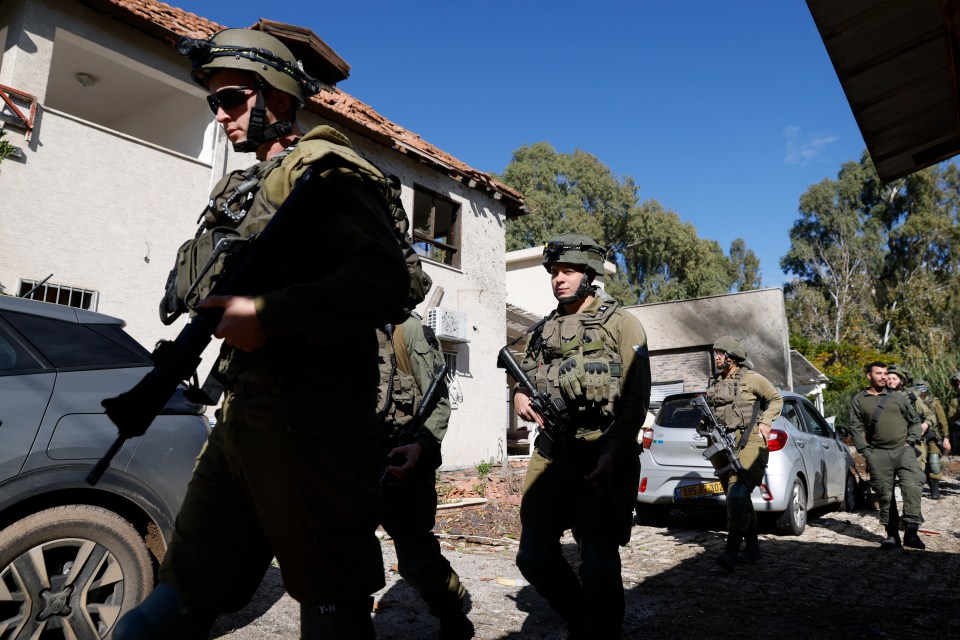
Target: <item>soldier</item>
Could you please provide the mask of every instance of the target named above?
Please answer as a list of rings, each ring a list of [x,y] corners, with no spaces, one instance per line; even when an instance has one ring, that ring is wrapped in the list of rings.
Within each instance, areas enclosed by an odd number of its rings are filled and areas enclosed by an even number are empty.
[[[947,411],[950,437],[952,450],[957,450],[960,445],[960,372],[956,372],[950,379],[950,385],[954,392],[954,396],[950,399]],[[951,457],[955,454],[951,453]]]
[[[463,611],[464,589],[449,562],[441,553],[439,544],[433,533],[437,507],[435,473],[441,462],[441,442],[447,430],[451,407],[445,383],[439,380],[437,401],[425,408],[428,413],[416,433],[403,437],[434,379],[445,361],[437,339],[416,314],[411,314],[401,325],[387,325],[379,330],[381,379],[378,414],[384,419],[384,451],[391,462],[382,477],[386,512],[383,527],[394,541],[400,575],[420,593],[432,614],[441,621],[441,638],[452,640],[468,639],[474,636],[473,626]]]
[[[565,438],[548,459],[537,450],[530,458],[521,504],[522,533],[516,563],[522,574],[567,622],[570,638],[620,638],[625,606],[618,546],[629,542],[639,477],[638,434],[649,406],[650,374],[645,332],[637,319],[599,291],[592,283],[597,273],[602,273],[605,250],[584,234],[566,233],[545,244],[543,264],[550,274],[553,293],[559,304],[529,340],[523,366],[539,388],[567,406],[575,437]],[[563,556],[560,539],[565,530],[573,528],[582,561],[578,578]],[[542,418],[532,409],[529,396],[519,388],[514,396],[514,408],[520,418],[543,425]]]
[[[377,475],[382,467],[382,426],[376,415],[377,345],[375,329],[403,304],[411,281],[390,221],[385,182],[380,173],[355,153],[346,137],[328,126],[317,127],[302,137],[295,121],[297,110],[317,87],[278,39],[258,31],[228,28],[206,41],[182,39],[180,49],[193,60],[192,78],[209,92],[208,104],[237,151],[254,151],[259,164],[227,175],[215,186],[203,216],[203,231],[181,251],[182,269],[171,274],[172,293],[160,307],[165,319],[177,304],[191,307],[209,290],[214,271],[191,288],[191,269],[206,262],[201,247],[213,228],[228,228],[245,238],[263,229],[307,167],[317,166],[315,199],[298,212],[281,255],[271,255],[253,296],[209,296],[199,301],[200,308],[221,307],[225,313],[214,334],[225,342],[217,365],[227,391],[216,424],[199,459],[176,522],[174,535],[159,571],[160,584],[142,605],[119,621],[114,639],[206,639],[217,614],[242,608],[253,595],[275,556],[288,593],[301,603],[301,638],[373,639],[372,594],[384,585],[382,557],[375,532],[384,508]],[[349,353],[331,350],[331,341],[349,346]],[[202,292],[185,300],[176,293]]]
[[[719,478],[726,493],[728,536],[725,549],[715,560],[727,572],[733,571],[737,562],[756,562],[760,556],[756,515],[751,498],[752,490],[762,482],[769,455],[767,442],[772,424],[780,415],[783,404],[782,397],[768,380],[750,368],[746,350],[740,340],[731,336],[722,336],[713,345],[716,376],[711,380],[706,392],[707,401],[719,424],[729,431],[735,431],[740,460],[746,471],[745,477],[729,472],[720,474]],[[715,458],[710,460],[717,469],[724,466]],[[741,542],[745,542],[744,551],[740,552]]]
[[[918,462],[919,452],[918,445],[922,435],[919,416],[907,397],[903,393],[887,388],[887,366],[881,362],[870,362],[864,369],[870,386],[856,395],[851,402],[848,430],[858,451],[866,459],[872,489],[879,496],[880,520],[888,536],[881,544],[882,549],[893,549],[901,546],[893,491],[896,480],[900,480],[906,528],[902,544],[924,550],[925,545],[918,535],[919,525],[922,521],[921,502],[923,475]]]
[[[888,367],[887,374],[887,388],[899,391],[905,394],[921,419],[921,430],[923,435],[918,445],[919,451],[919,462],[921,470],[926,474],[926,467],[928,455],[927,444],[927,432],[936,425],[936,415],[919,396],[916,390],[912,385],[913,379],[909,370],[898,365],[894,364]]]
[[[947,427],[947,419],[943,407],[938,398],[929,393],[929,385],[925,380],[919,379],[914,383],[918,399],[924,403],[935,417],[935,425],[924,432],[923,440],[926,446],[926,462],[924,469],[930,491],[930,499],[939,500],[941,496],[940,483],[942,476],[942,456],[947,454],[951,449]]]

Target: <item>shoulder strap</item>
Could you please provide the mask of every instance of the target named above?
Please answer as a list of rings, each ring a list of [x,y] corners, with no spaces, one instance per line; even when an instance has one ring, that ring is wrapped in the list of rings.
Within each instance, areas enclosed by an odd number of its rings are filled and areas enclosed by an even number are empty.
[[[404,374],[412,376],[413,372],[412,364],[408,352],[402,323],[395,326],[393,333],[393,344],[396,362],[396,368]]]
[[[870,420],[870,427],[875,430],[880,417],[884,409],[885,405],[891,394],[887,393],[881,396]]]

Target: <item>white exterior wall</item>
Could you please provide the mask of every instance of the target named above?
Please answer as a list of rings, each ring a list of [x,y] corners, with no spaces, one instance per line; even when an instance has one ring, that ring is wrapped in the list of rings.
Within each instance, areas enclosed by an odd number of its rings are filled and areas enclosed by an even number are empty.
[[[557,300],[553,295],[548,272],[543,268],[543,247],[539,246],[506,253],[506,298],[507,302],[535,315],[546,316],[557,307]],[[601,290],[604,286],[604,275],[614,275],[616,267],[612,262],[605,262],[603,275],[598,274],[594,282]]]
[[[19,131],[7,128],[8,141],[24,150],[24,160],[7,159],[0,166],[0,285],[13,294],[19,278],[40,280],[53,272],[50,282],[98,291],[98,312],[125,318],[129,332],[145,346],[176,335],[187,319],[164,328],[156,311],[177,248],[196,231],[196,222],[213,182],[230,169],[246,167],[256,160],[251,155],[230,152],[223,136],[207,136],[208,149],[200,157],[215,155],[214,166],[60,112],[42,108],[53,48],[59,30],[127,56],[178,83],[187,77],[188,62],[148,36],[98,15],[78,3],[37,0],[6,0],[0,7],[0,23],[7,25],[7,44],[0,59],[0,83],[37,96],[39,107],[33,140],[28,146]],[[350,131],[344,130],[364,156],[401,179],[406,210],[412,214],[414,183],[461,203],[461,266],[458,270],[426,260],[426,270],[445,294],[439,306],[467,313],[469,328],[468,343],[443,345],[457,351],[463,402],[454,411],[443,449],[445,467],[462,466],[500,459],[505,455],[504,374],[496,366],[496,356],[505,339],[504,208],[501,203],[411,159]],[[216,343],[205,352],[201,377],[216,357]],[[302,115],[306,127],[324,122],[312,113]],[[156,126],[169,126],[178,119],[169,112]],[[417,311],[426,316],[426,301]]]

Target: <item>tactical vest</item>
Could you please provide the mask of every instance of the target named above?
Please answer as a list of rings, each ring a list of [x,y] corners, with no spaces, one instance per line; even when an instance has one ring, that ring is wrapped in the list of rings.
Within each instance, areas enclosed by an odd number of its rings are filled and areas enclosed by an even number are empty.
[[[714,384],[710,385],[706,391],[706,398],[718,422],[729,430],[742,429],[751,423],[759,413],[754,407],[761,401],[751,402],[743,397],[742,390],[743,384],[742,379],[749,369],[741,365],[734,374],[727,378],[715,378]]]
[[[298,180],[309,166],[345,167],[370,179],[380,186],[390,219],[405,258],[410,276],[410,291],[403,309],[398,309],[397,320],[404,318],[426,295],[431,283],[407,237],[407,218],[400,202],[398,183],[385,178],[377,168],[355,152],[342,134],[326,125],[314,129],[295,144],[275,156],[248,169],[232,171],[217,183],[201,216],[203,223],[194,238],[183,244],[178,251],[177,262],[168,279],[166,294],[160,305],[160,317],[165,324],[170,324],[184,311],[194,309],[197,302],[208,295],[229,263],[230,250],[214,255],[219,242],[227,237],[238,246],[264,228],[290,193]]]
[[[377,330],[379,353],[379,364],[380,382],[378,392],[378,416],[382,419],[389,430],[402,427],[411,421],[422,397],[421,391],[414,376],[407,349],[407,345],[400,326],[388,325]]]
[[[538,360],[544,364],[531,371],[537,388],[550,394],[551,398],[563,398],[571,415],[580,424],[603,429],[612,422],[614,405],[620,394],[623,376],[621,360],[617,343],[608,323],[614,317],[619,304],[611,299],[604,299],[594,315],[582,313],[559,315],[556,310],[548,316],[540,332],[533,335],[531,347]],[[581,354],[584,362],[603,359],[609,364],[611,376],[607,400],[601,405],[586,402],[585,398],[573,399],[567,398],[561,394],[558,378],[561,364],[577,353]]]

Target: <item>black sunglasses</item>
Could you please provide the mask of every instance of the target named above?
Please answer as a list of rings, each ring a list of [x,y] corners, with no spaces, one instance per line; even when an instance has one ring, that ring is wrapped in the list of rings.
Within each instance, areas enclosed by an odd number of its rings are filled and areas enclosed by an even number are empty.
[[[215,116],[222,107],[225,111],[234,108],[243,103],[248,99],[249,95],[246,91],[259,90],[259,86],[247,86],[243,87],[227,88],[218,91],[214,94],[206,96],[207,103]]]

